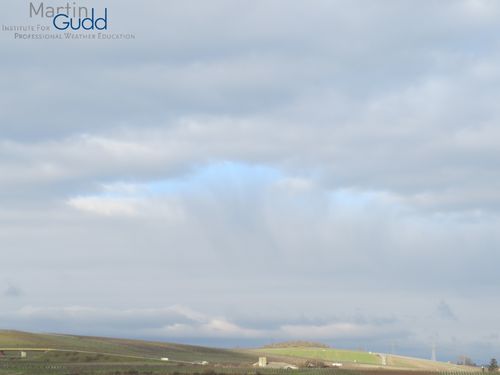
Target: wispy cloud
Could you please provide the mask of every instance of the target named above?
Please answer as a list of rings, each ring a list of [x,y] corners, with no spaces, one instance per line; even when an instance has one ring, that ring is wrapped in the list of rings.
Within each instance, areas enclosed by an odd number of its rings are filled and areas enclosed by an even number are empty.
[[[14,285],[10,284],[4,289],[3,295],[6,297],[12,298],[16,298],[21,296],[24,294],[22,289]]]
[[[437,310],[440,317],[447,320],[457,320],[457,317],[451,307],[445,300],[441,300],[437,306]]]

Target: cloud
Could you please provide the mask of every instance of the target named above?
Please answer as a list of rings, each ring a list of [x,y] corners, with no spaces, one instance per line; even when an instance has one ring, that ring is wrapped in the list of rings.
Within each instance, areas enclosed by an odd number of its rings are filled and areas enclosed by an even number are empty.
[[[9,284],[3,293],[4,296],[10,298],[16,298],[20,297],[24,294],[21,288],[18,287],[14,285]]]
[[[316,338],[331,339],[361,337],[365,337],[373,334],[373,327],[364,327],[360,325],[352,323],[333,323],[335,324],[330,324],[318,326],[311,325],[293,326],[288,325],[283,327],[284,332],[293,337],[304,337],[318,339]]]
[[[442,319],[449,320],[457,320],[457,317],[454,312],[450,306],[445,300],[441,300],[438,305],[437,308],[439,315]]]
[[[76,209],[86,212],[107,216],[133,216],[137,214],[137,208],[138,202],[129,200],[98,197],[75,197],[68,200],[68,205]]]
[[[34,325],[41,324],[50,326],[52,330],[69,329],[74,323],[82,327],[78,330],[71,329],[71,332],[81,332],[82,329],[114,335],[118,334],[124,327],[128,327],[134,337],[143,336],[167,339],[189,339],[218,338],[247,340],[259,339],[263,342],[272,338],[285,340],[303,338],[329,341],[343,339],[371,338],[379,334],[381,329],[390,330],[399,335],[390,324],[383,324],[384,328],[365,323],[361,324],[353,321],[337,322],[330,322],[320,325],[306,325],[299,323],[290,323],[272,328],[267,328],[264,321],[260,327],[252,328],[229,320],[223,317],[211,316],[191,309],[184,306],[177,305],[170,307],[162,308],[130,309],[124,310],[78,306],[58,307],[53,308],[26,306],[14,311],[1,313],[2,319],[18,324],[24,322]]]
[[[194,325],[176,323],[163,327],[157,332],[154,333],[157,335],[165,335],[166,337],[189,338],[201,338],[205,337],[212,338],[232,338],[237,339],[260,338],[265,337],[265,333],[261,331],[244,328],[237,325],[226,320],[215,318],[203,323]]]
[[[148,36],[155,20],[169,26],[152,34],[168,53],[131,42],[134,59],[119,45],[110,45],[100,65],[81,69],[70,86],[61,82],[60,67],[52,63],[41,76],[33,66],[13,66],[8,60],[2,63],[11,70],[21,69],[37,88],[20,103],[14,100],[19,88],[8,71],[1,78],[10,90],[3,115],[2,163],[2,184],[16,197],[25,192],[20,201],[35,194],[73,193],[104,183],[115,183],[125,179],[146,181],[187,174],[194,167],[222,159],[276,166],[297,179],[307,180],[307,170],[323,177],[314,182],[325,187],[390,192],[413,206],[434,211],[497,211],[499,203],[494,191],[499,182],[491,178],[498,158],[495,125],[497,118],[495,81],[498,56],[490,51],[491,40],[480,37],[498,32],[496,22],[485,22],[498,14],[498,7],[483,1],[445,2],[418,7],[366,7],[367,4],[317,1],[311,9],[293,1],[284,10],[274,2],[252,7],[244,17],[232,3],[220,0],[212,9],[197,5],[207,16],[200,19],[190,12],[191,8],[177,2],[167,5],[157,2],[140,12],[144,18],[137,18],[131,2],[113,2],[123,22],[133,16],[135,26]],[[63,123],[49,115],[48,97],[60,98]],[[89,45],[81,51],[68,43],[69,50],[76,55],[98,53]],[[243,19],[241,29],[228,31],[227,19]],[[98,88],[90,96],[71,88],[86,87],[88,81]],[[93,108],[100,121],[87,122],[83,108]],[[42,90],[56,79],[58,91],[48,96]],[[296,15],[310,21],[310,26],[296,26]],[[472,39],[485,41],[474,45],[475,59],[468,55]],[[427,19],[430,27],[422,34],[419,18]],[[18,109],[28,101],[36,110],[24,112]],[[400,32],[395,34],[387,21],[392,19]],[[183,35],[182,44],[171,35]],[[185,27],[192,20],[198,27]],[[37,119],[29,118],[31,112],[38,114]],[[53,46],[46,46],[49,58]],[[367,61],[375,61],[377,71]],[[377,25],[377,33],[370,32]]]
[[[286,192],[297,193],[305,192],[314,188],[314,183],[311,179],[296,177],[292,177],[288,178],[284,178],[276,183],[276,187]]]

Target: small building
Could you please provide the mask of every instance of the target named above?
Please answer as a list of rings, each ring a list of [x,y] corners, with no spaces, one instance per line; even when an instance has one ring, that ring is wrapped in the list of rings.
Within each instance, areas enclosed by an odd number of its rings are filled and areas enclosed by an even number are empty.
[[[169,361],[169,358],[165,357],[162,357],[161,360],[164,361]]]
[[[256,367],[264,368],[277,369],[287,369],[291,370],[291,369],[295,370],[299,368],[298,367],[294,365],[288,363],[282,362],[268,362],[267,357],[259,357],[259,358],[258,362],[254,363],[253,366]]]
[[[258,363],[258,367],[266,367],[268,365],[267,358],[268,357],[259,357]]]
[[[21,351],[20,354],[21,358],[26,358],[27,357],[27,353],[25,351]]]

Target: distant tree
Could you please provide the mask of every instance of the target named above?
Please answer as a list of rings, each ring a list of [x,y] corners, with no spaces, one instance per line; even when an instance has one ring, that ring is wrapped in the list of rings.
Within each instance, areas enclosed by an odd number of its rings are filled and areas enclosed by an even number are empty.
[[[460,355],[457,364],[467,366],[473,366],[475,365],[471,358],[465,355]]]
[[[493,357],[490,361],[488,368],[489,372],[498,371],[498,364],[496,359],[494,358]]]
[[[263,346],[263,348],[330,348],[330,346],[322,343],[305,341],[299,341],[301,340],[297,341],[289,341],[274,343],[267,345]]]

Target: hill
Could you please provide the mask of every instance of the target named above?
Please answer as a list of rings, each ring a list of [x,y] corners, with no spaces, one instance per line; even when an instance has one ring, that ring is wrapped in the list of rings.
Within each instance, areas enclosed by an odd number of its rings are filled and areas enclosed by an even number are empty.
[[[204,361],[237,365],[253,363],[254,357],[247,354],[231,350],[211,348],[196,346],[136,340],[82,336],[55,334],[38,334],[16,331],[0,331],[0,349],[16,349],[34,352],[68,352],[105,355],[109,357],[120,357],[132,360],[160,360],[160,358],[169,358],[170,362],[177,363],[188,363]]]
[[[288,346],[267,346],[249,351],[260,356],[267,356],[272,360],[290,362],[300,365],[309,361],[315,361],[329,365],[336,363],[341,363],[343,368],[352,369],[369,369],[402,370],[437,371],[448,372],[474,372],[480,370],[476,368],[416,358],[378,353],[359,351],[335,349],[322,346],[316,347],[306,346],[302,347]]]
[[[476,369],[414,358],[367,352],[333,349],[321,344],[293,342],[264,347],[258,349],[232,350],[149,341],[59,334],[37,334],[15,331],[0,331],[0,375],[65,375],[69,374],[78,375],[108,375],[125,374],[186,375],[190,374],[207,375],[246,375],[250,374],[275,375],[290,374],[289,370],[252,367],[259,356],[267,356],[270,362],[294,364],[301,368],[293,373],[297,375],[318,375],[318,368],[307,368],[312,364],[317,367],[331,366],[321,370],[321,375],[370,375],[391,372],[395,375],[409,375],[418,371],[420,375],[429,374],[430,371],[453,372],[478,371]],[[342,364],[342,368],[332,368],[333,363]]]
[[[366,352],[334,349],[322,346],[318,347],[309,346],[303,347],[265,347],[253,350],[256,354],[283,359],[288,358],[288,360],[294,359],[296,361],[315,360],[355,365],[357,364],[382,365],[382,360],[380,356],[376,354]]]

